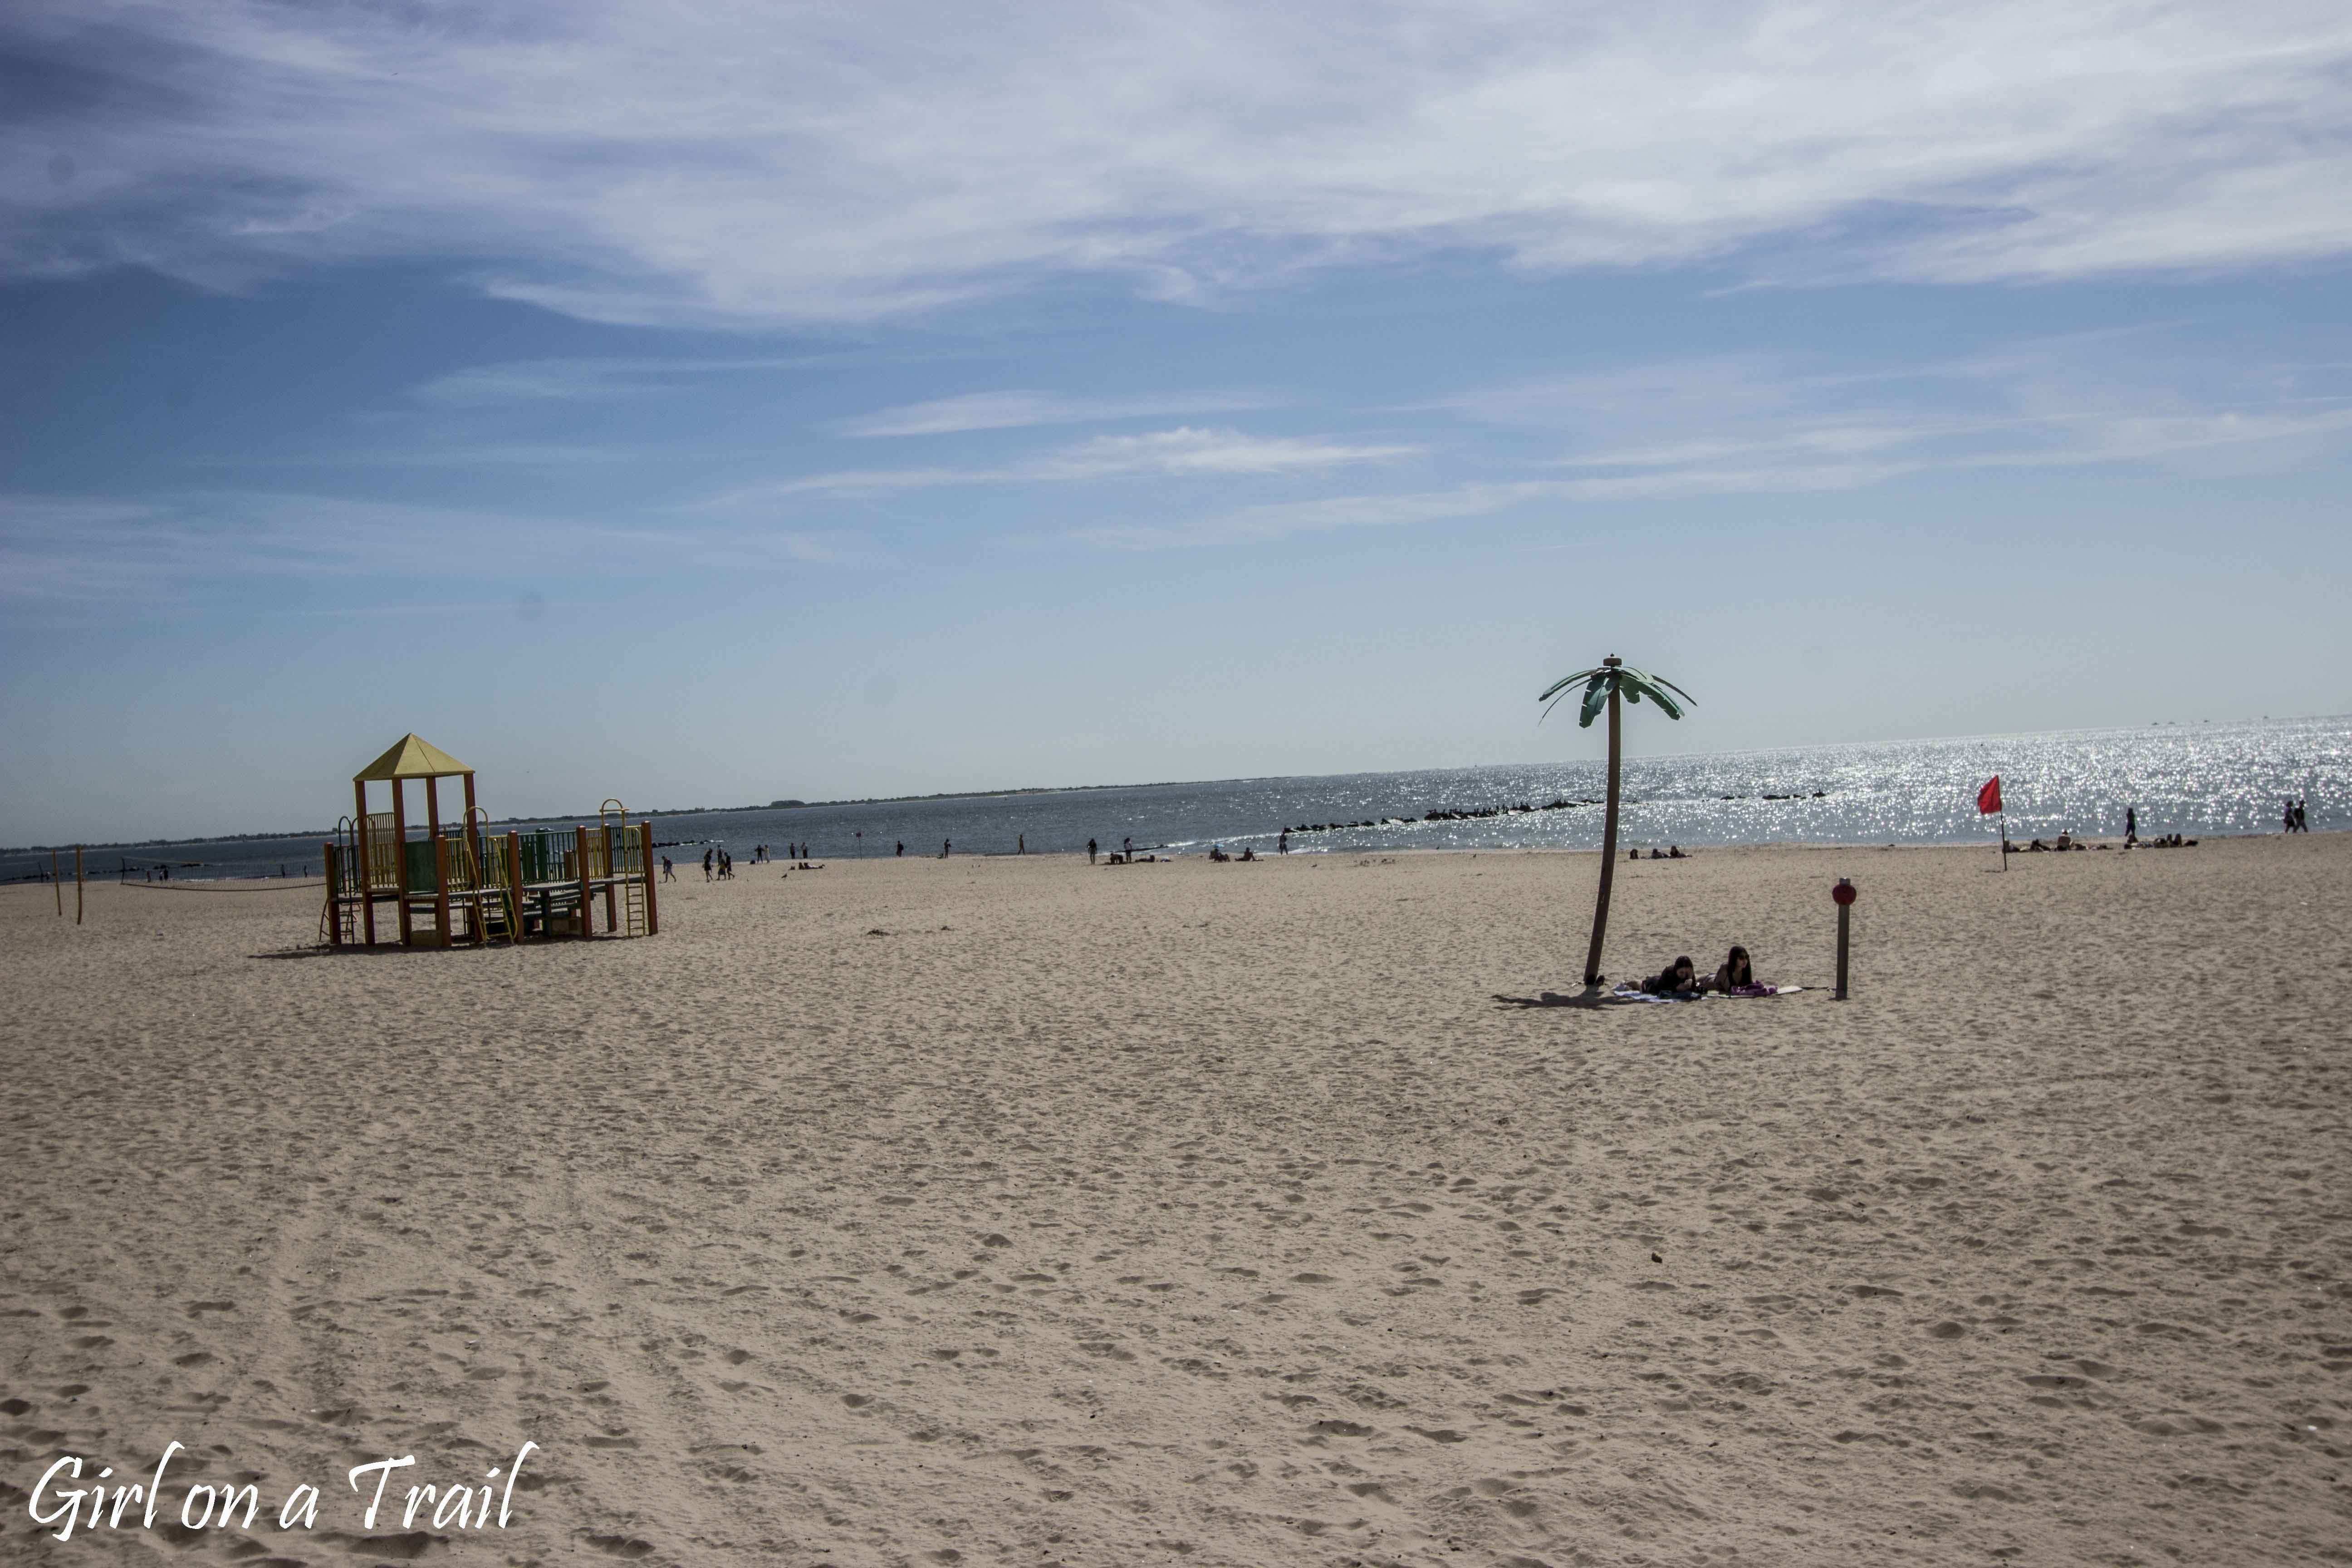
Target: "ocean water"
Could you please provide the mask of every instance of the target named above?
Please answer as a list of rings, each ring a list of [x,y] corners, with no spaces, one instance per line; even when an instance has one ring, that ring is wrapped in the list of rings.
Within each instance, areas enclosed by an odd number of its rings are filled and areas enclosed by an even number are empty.
[[[1920,844],[1992,842],[1992,827],[1975,812],[1976,789],[1994,773],[2002,776],[2010,834],[2020,842],[2061,832],[2119,837],[2133,806],[2143,836],[2173,831],[2194,837],[2277,831],[2283,796],[2306,799],[2313,829],[2352,827],[2352,717],[2228,724],[2187,724],[1645,758],[1624,763],[1622,846],[1700,847],[1749,843]],[[754,846],[805,842],[818,858],[936,855],[949,840],[958,855],[1081,851],[1090,837],[1110,850],[1131,837],[1139,853],[1202,854],[1214,845],[1269,852],[1286,826],[1294,854],[1423,849],[1598,848],[1602,828],[1603,763],[1588,757],[1547,763],[1317,777],[1262,778],[860,805],[656,816],[656,838],[683,868],[714,847],[747,861]],[[174,879],[317,874],[318,834],[273,838],[152,844],[89,851],[89,875],[111,877],[124,859],[138,877],[152,860],[173,861]],[[0,853],[0,879],[15,880],[47,868],[47,855]],[[1566,730],[1550,742],[1590,753],[1597,732]],[[484,802],[496,810],[496,779],[484,779]],[[1495,814],[1432,819],[1433,811]]]

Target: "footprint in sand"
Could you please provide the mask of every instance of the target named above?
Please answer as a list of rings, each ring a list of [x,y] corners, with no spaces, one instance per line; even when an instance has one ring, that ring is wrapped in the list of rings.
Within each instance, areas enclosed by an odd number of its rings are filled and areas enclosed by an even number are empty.
[[[356,1536],[336,1532],[326,1532],[318,1539],[354,1555],[374,1558],[417,1559],[436,1544],[447,1544],[448,1537],[435,1537],[421,1530],[394,1534],[370,1536]],[[193,1539],[179,1543],[185,1545],[201,1544],[205,1538],[203,1531],[191,1531]]]
[[[599,1551],[612,1555],[632,1559],[648,1555],[656,1550],[652,1543],[640,1538],[604,1534],[591,1534],[585,1538],[588,1544]]]

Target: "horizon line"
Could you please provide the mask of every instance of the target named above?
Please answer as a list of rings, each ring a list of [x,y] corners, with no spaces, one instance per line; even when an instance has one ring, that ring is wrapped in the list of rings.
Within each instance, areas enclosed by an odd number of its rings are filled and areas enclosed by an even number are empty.
[[[1089,792],[1175,788],[1218,784],[1349,778],[1407,773],[1465,773],[1492,768],[1556,766],[1559,763],[1503,762],[1423,768],[1397,768],[1321,773],[1256,773],[1198,779],[1013,787],[801,802],[783,806],[772,803],[653,809],[633,814],[640,820],[772,810],[811,810],[858,805],[971,800]],[[1629,763],[1674,761],[1702,757],[1739,757],[1828,747],[1948,743],[2121,731],[2182,725],[2303,723],[2331,720],[2352,721],[2352,712],[2215,720],[2151,721],[2144,725],[2111,724],[1866,741],[1832,741],[1710,752],[1659,752],[1624,759]],[[168,837],[154,836],[131,839],[0,846],[0,855],[239,842],[304,838],[319,833],[332,837],[334,829],[301,828]],[[493,825],[551,821],[574,815],[582,821],[597,814],[534,813],[489,819]]]

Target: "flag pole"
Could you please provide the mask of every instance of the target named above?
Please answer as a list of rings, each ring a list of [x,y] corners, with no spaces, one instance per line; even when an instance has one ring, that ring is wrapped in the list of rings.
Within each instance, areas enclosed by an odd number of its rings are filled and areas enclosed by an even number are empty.
[[[2000,869],[2005,873],[2006,868],[2006,859],[2009,848],[2006,834],[2005,809],[1997,815],[1999,824],[2000,857]]]

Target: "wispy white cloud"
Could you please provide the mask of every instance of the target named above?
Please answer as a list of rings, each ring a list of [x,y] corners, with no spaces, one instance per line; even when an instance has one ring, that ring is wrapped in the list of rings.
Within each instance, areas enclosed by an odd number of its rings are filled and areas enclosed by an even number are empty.
[[[0,271],[23,277],[131,262],[221,285],[308,263],[387,258],[441,258],[489,292],[605,321],[743,326],[868,318],[1019,289],[1070,274],[1120,274],[1157,298],[1192,298],[1324,268],[1478,247],[1528,268],[1623,268],[1742,255],[1755,276],[1995,279],[2255,266],[2352,249],[2352,14],[2333,0],[2202,7],[2142,0],[1958,0],[1935,6],[1748,0],[1661,9],[1470,0],[1328,10],[1200,0],[1145,7],[709,3],[650,8],[616,0],[542,0],[419,16],[402,6],[20,0],[6,29],[19,55],[62,84],[19,111],[13,140],[54,154],[0,162]]]
[[[2305,458],[2352,424],[2352,397],[2325,391],[2324,365],[2246,364],[2172,352],[2160,330],[2105,331],[2021,342],[1973,355],[1855,372],[1789,363],[1759,355],[1657,363],[1475,392],[1448,405],[1471,420],[1550,434],[1564,450],[1538,466],[1581,473],[1582,496],[1859,487],[1927,469],[2183,463],[2199,454],[2233,447],[2246,462]]]
[[[2116,332],[2022,342],[1970,357],[1859,371],[1799,367],[1756,356],[1663,362],[1478,391],[1443,405],[1476,421],[1508,426],[1517,438],[1546,432],[1567,452],[1529,462],[1540,478],[1471,480],[1435,489],[1348,493],[1223,509],[1176,521],[1118,522],[1070,530],[1059,538],[1114,552],[1187,549],[1315,531],[1391,528],[1505,514],[1537,503],[1598,506],[1701,496],[1790,494],[1864,490],[1926,474],[2119,466],[2264,472],[2315,466],[2352,440],[2352,396],[2304,391],[2327,364],[2230,367],[2166,357],[2156,341],[2118,355]]]
[[[194,460],[202,467],[248,468],[568,468],[586,466],[642,462],[657,456],[673,459],[679,455],[674,448],[656,454],[642,447],[552,443],[455,443],[440,445],[421,442],[407,447],[361,448],[266,458],[219,458]]]
[[[467,408],[509,404],[603,400],[636,397],[675,389],[705,375],[798,369],[843,363],[847,356],[784,356],[759,358],[616,358],[583,357],[498,363],[466,368],[421,384],[410,394],[417,401],[436,407]]]
[[[1204,393],[1142,397],[1076,397],[1043,392],[1013,390],[958,395],[896,407],[835,421],[833,429],[852,437],[906,437],[1240,411],[1268,406],[1264,398],[1228,393]]]
[[[870,559],[874,550],[854,531],[683,524],[669,518],[660,527],[578,521],[509,510],[388,502],[302,492],[214,490],[129,498],[0,493],[0,602],[160,605],[221,600],[257,612],[303,604],[331,585],[368,584],[362,605],[404,585],[447,590],[447,562],[464,562],[467,582],[494,587],[503,580],[537,582],[551,574],[593,578],[639,575],[651,569],[740,571],[776,563]]]
[[[961,486],[1065,483],[1135,477],[1259,476],[1315,471],[1391,460],[1414,454],[1420,448],[1407,445],[1357,445],[1330,440],[1255,437],[1238,432],[1184,427],[1132,436],[1104,436],[1030,458],[994,468],[922,467],[834,471],[733,490],[706,505],[724,510],[812,494],[851,495]]]

